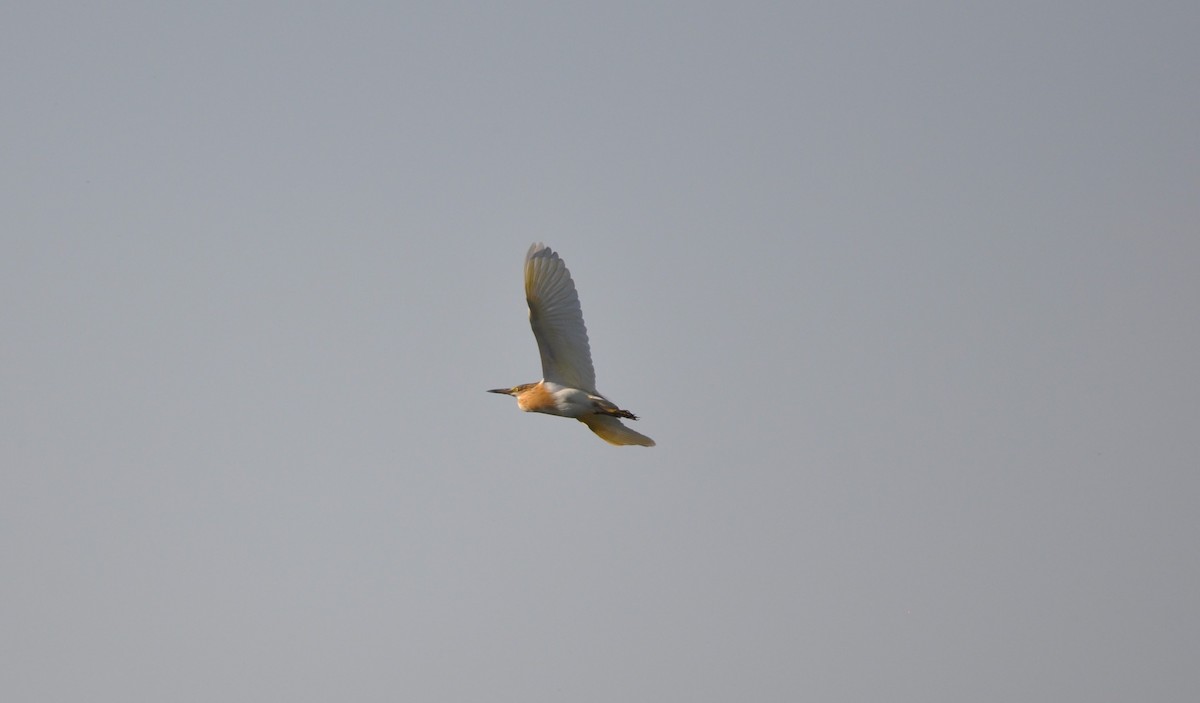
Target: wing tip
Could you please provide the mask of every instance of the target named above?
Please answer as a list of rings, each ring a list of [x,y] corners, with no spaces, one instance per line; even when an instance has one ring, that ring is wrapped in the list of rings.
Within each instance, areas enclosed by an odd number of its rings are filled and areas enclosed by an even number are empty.
[[[536,258],[557,258],[556,254],[552,249],[542,242],[533,242],[527,251],[526,258],[526,262]]]
[[[602,439],[611,444],[621,446],[633,445],[637,446],[652,447],[657,445],[654,440],[626,426],[615,418],[605,415],[588,415],[578,419]]]

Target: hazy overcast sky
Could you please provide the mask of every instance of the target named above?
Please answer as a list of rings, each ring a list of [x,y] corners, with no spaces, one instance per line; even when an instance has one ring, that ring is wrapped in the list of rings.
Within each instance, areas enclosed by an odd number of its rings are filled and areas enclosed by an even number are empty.
[[[1200,8],[1185,2],[439,3],[8,3],[0,12],[0,559],[0,699],[7,701],[849,701],[1197,701],[1200,690]],[[540,239],[561,253],[578,284],[601,391],[638,416],[655,449],[610,447],[574,421],[519,412],[512,400],[483,392],[541,377],[523,298],[522,257]]]

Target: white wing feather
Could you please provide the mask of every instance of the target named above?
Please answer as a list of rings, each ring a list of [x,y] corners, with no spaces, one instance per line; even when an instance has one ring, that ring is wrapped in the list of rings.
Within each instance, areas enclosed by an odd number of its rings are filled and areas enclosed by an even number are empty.
[[[525,260],[525,286],[531,326],[539,347],[544,380],[570,387],[595,393],[595,376],[590,354],[590,347],[577,292],[566,265],[556,253],[541,243],[535,243],[530,247]]]

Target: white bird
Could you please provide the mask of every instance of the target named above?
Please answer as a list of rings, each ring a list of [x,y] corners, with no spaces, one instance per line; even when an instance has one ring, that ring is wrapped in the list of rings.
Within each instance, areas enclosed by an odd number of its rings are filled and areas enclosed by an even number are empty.
[[[615,405],[595,389],[595,377],[587,334],[576,289],[566,265],[555,252],[541,243],[534,243],[525,256],[525,287],[531,325],[541,356],[543,381],[487,391],[515,396],[520,410],[574,418],[582,422],[605,441],[618,445],[655,446],[654,440],[624,425],[618,418],[638,420],[634,414]]]

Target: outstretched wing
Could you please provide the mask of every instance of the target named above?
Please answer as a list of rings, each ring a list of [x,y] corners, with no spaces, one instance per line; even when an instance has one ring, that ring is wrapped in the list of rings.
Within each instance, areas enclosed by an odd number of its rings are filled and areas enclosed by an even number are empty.
[[[626,426],[613,416],[594,414],[584,416],[578,419],[587,425],[593,432],[606,441],[615,445],[624,445],[655,446],[654,440]]]
[[[544,380],[595,393],[595,376],[590,354],[590,347],[577,293],[566,265],[556,253],[541,243],[535,243],[530,247],[525,260],[525,287],[531,325],[540,351]]]

